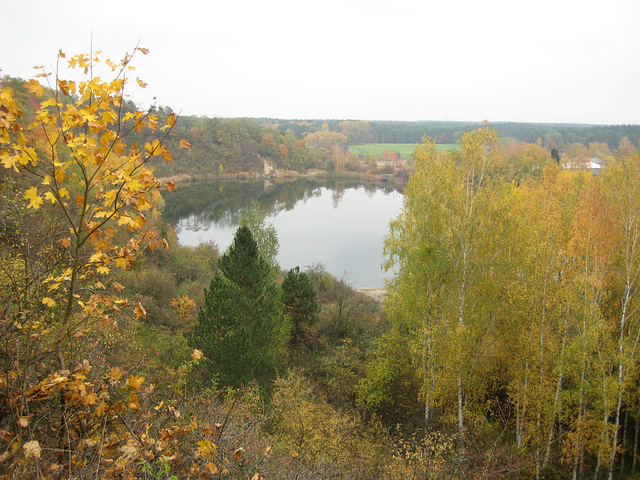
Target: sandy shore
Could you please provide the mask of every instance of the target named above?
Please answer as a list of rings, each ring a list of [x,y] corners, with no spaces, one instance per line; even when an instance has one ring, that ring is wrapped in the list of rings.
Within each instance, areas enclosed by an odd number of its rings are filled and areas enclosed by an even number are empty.
[[[385,300],[387,293],[386,289],[382,288],[358,288],[354,290],[368,296],[381,303]]]

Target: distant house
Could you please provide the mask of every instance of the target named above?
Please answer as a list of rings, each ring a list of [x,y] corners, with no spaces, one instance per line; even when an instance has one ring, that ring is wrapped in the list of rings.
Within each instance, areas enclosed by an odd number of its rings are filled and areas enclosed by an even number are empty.
[[[592,157],[589,159],[571,159],[567,160],[563,167],[563,168],[575,170],[580,169],[590,169],[594,175],[598,175],[601,171],[606,165],[605,161],[597,157]]]

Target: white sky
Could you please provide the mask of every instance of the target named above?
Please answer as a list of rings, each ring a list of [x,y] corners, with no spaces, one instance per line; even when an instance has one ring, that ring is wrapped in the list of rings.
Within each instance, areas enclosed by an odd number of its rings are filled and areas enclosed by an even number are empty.
[[[58,48],[69,54],[89,52],[93,34],[93,48],[116,61],[138,44],[151,50],[149,55],[135,58],[136,74],[149,84],[146,90],[130,89],[132,98],[145,108],[156,95],[159,105],[168,105],[184,114],[232,117],[262,117],[314,119],[513,121],[534,122],[570,122],[616,124],[640,124],[640,0],[436,0],[172,0],[0,0],[0,74],[31,78],[34,65],[53,66]]]

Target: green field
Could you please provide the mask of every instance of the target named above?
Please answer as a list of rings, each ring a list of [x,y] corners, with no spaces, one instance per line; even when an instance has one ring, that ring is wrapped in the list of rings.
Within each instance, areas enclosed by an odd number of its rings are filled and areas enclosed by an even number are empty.
[[[398,154],[400,158],[409,158],[415,150],[416,144],[412,143],[375,143],[377,144],[353,145],[349,146],[349,150],[352,152],[362,156],[369,152],[373,153],[378,158],[382,158],[385,151]],[[436,146],[439,151],[447,151],[459,148],[459,146],[455,144],[437,144]]]

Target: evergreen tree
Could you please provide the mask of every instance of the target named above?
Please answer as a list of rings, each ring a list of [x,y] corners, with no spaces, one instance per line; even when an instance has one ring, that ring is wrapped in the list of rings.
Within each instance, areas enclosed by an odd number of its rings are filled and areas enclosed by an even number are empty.
[[[249,206],[244,210],[239,222],[241,226],[248,226],[257,244],[260,254],[269,264],[274,270],[274,275],[279,273],[277,261],[277,257],[279,249],[279,243],[276,229],[271,223],[267,222],[267,216],[258,201],[253,200]]]
[[[284,312],[291,321],[291,330],[290,347],[295,348],[305,338],[305,327],[315,322],[319,309],[316,292],[307,274],[300,271],[299,266],[289,271],[282,284],[283,296]]]
[[[259,253],[257,244],[247,226],[241,226],[236,232],[233,243],[226,254],[219,260],[219,268],[205,293],[205,303],[199,312],[197,324],[191,338],[192,345],[200,349],[210,361],[211,372],[217,375],[220,385],[237,386],[256,378],[263,383],[274,376],[278,357],[287,339],[288,325],[282,314],[281,294],[278,287],[270,280],[270,266]]]

